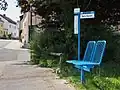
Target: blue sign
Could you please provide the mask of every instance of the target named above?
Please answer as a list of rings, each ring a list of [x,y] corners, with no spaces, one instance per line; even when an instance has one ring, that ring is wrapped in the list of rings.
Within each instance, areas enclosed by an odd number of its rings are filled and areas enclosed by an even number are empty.
[[[78,34],[78,60],[82,60],[80,58],[80,19],[84,19],[95,18],[95,11],[94,11],[80,12],[80,8],[75,8],[74,11],[74,34]]]
[[[81,12],[80,15],[81,20],[82,19],[95,18],[95,11],[88,11],[86,12]]]

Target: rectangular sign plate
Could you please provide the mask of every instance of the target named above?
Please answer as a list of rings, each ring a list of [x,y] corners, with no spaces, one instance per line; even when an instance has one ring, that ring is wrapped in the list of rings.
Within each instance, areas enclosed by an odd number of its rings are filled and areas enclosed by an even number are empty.
[[[74,18],[74,34],[78,34],[78,15],[75,15]]]
[[[81,12],[80,15],[80,19],[84,19],[91,18],[95,18],[95,12],[93,11],[88,11],[86,12]]]
[[[74,14],[80,13],[80,8],[75,8],[74,10]]]

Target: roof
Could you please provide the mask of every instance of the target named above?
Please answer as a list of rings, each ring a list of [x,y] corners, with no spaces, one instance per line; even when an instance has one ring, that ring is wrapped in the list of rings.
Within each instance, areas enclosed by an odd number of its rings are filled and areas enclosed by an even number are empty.
[[[7,20],[8,22],[13,24],[17,24],[17,23],[8,17],[4,16],[6,15],[1,15],[0,13],[0,16]]]

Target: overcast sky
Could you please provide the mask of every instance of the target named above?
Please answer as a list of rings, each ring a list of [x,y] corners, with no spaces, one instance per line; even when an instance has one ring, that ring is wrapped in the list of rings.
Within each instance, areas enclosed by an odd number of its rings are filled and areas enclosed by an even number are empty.
[[[6,11],[1,11],[0,9],[0,14],[7,14],[5,15],[15,21],[19,20],[19,16],[21,15],[20,10],[19,6],[18,8],[17,6],[16,8],[17,2],[16,0],[6,0],[8,4],[8,7]]]

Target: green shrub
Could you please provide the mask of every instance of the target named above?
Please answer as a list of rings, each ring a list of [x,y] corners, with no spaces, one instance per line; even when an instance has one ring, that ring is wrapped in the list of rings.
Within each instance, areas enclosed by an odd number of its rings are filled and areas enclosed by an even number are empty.
[[[68,58],[66,59],[62,59],[65,61],[70,57],[78,56],[77,55],[77,36],[73,34],[73,30],[70,28],[66,29],[65,31],[57,32],[52,32],[48,30],[49,31],[39,32],[43,30],[42,29],[38,31],[37,30],[35,27],[32,32],[32,34],[31,38],[32,38],[30,43],[31,49],[32,51],[33,49],[34,53],[38,55],[38,58],[42,57],[49,59],[46,57],[50,56],[48,54],[51,52],[60,52],[64,53],[64,55]],[[120,39],[119,35],[112,34],[114,33],[116,29],[113,28],[113,27],[105,25],[95,25],[83,24],[85,25],[81,25],[81,57],[83,57],[85,49],[86,49],[86,44],[91,40],[103,40],[103,39],[107,41],[106,51],[104,57],[103,61],[111,60],[118,61],[119,61],[119,58],[120,50],[118,49],[119,43],[120,45],[119,40]]]
[[[94,80],[93,78],[94,83],[99,89],[104,90],[120,90],[120,81],[115,78],[102,77],[96,76],[95,78],[94,76]]]
[[[53,67],[53,61],[51,60],[47,60],[47,67]]]
[[[113,26],[107,25],[97,25],[83,24],[85,25],[81,25],[81,52],[83,56],[84,54],[84,53],[86,46],[87,42],[91,40],[96,40],[94,41],[99,40],[106,40],[107,43],[105,51],[103,60],[104,62],[109,61],[114,61],[112,60],[117,61],[119,61],[120,49],[118,48],[120,44],[119,39],[120,41],[120,34],[115,34],[117,29]]]
[[[47,61],[48,60],[44,60],[42,59],[40,60],[39,61],[39,66],[43,67],[47,67],[48,66]]]
[[[32,39],[30,43],[31,55],[31,59],[34,63],[38,64],[43,67],[51,67],[55,66],[58,67],[58,63],[59,58],[54,56],[50,56],[50,53],[53,52],[62,52],[64,55],[62,59],[61,70],[60,76],[69,76],[76,75],[78,71],[77,70],[73,68],[73,66],[65,62],[67,61],[69,56],[70,57],[77,56],[77,36],[72,34],[72,29],[67,30],[69,31],[61,32],[52,32],[46,31],[39,33],[35,31],[33,34]],[[109,62],[113,60],[117,62],[118,60],[119,62],[119,57],[120,51],[119,47],[118,47],[120,43],[118,42],[119,40],[119,34],[117,38],[116,35],[113,34],[114,30],[111,28],[107,26],[100,25],[92,26],[90,25],[84,26],[82,24],[81,29],[81,56],[83,56],[85,51],[87,42],[91,40],[106,40],[107,42],[106,50],[105,50],[103,62],[109,61],[107,62]],[[118,82],[115,80],[109,81],[112,79],[107,80],[103,78],[94,78],[93,81],[94,83],[98,88],[106,90],[110,89],[112,89],[110,90],[119,88],[118,85]],[[107,70],[104,69],[100,72],[104,72],[103,73],[99,75],[105,76],[110,75],[109,72],[106,72]],[[95,76],[97,75],[93,74],[91,74]],[[113,72],[111,68],[110,70]],[[113,74],[112,72],[111,77]],[[120,73],[116,74],[119,75],[119,74]],[[113,82],[115,82],[115,83],[111,83]],[[99,71],[97,74],[98,75]],[[116,72],[115,70],[114,72]],[[105,71],[106,73],[104,73]]]
[[[12,34],[8,34],[8,39],[11,39]]]

